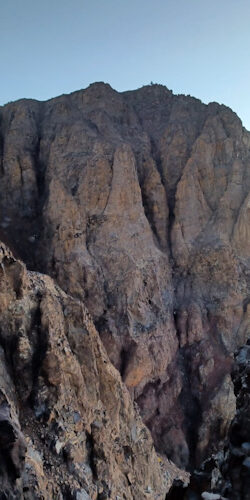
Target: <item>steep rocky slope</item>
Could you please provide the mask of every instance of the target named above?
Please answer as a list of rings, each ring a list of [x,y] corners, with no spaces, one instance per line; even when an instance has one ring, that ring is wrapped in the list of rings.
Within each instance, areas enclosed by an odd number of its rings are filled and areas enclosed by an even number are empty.
[[[194,471],[191,477],[189,484],[184,488],[182,481],[175,481],[167,498],[170,500],[198,500],[203,497],[206,500],[221,500],[225,499],[236,500],[250,500],[250,384],[250,341],[236,353],[232,377],[233,381],[237,407],[236,414],[231,424],[228,435],[223,446],[218,452],[211,455],[201,464],[200,468]]]
[[[50,274],[66,293],[84,302],[90,313],[111,361],[119,371],[132,396],[139,405],[143,420],[151,431],[156,448],[180,466],[190,468],[198,464],[223,441],[235,412],[235,396],[230,375],[234,351],[244,343],[249,335],[249,249],[250,134],[243,128],[239,119],[229,108],[212,103],[207,106],[190,97],[173,95],[166,87],[155,85],[120,94],[107,84],[92,84],[88,89],[42,103],[32,100],[23,100],[0,107],[1,131],[0,237],[29,268]]]
[[[15,259],[2,243],[0,249],[0,344],[0,499],[72,499],[76,500],[132,498],[164,499],[173,481],[179,475],[187,482],[187,475],[183,474],[170,462],[156,456],[150,434],[142,422],[117,371],[109,361],[89,314],[83,304],[62,292],[49,277],[33,272],[27,272],[24,265]]]

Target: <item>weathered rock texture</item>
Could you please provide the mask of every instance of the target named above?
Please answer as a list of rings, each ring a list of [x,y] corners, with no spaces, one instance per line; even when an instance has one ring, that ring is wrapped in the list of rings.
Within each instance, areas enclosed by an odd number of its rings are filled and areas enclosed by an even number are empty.
[[[195,470],[187,487],[183,487],[182,481],[175,481],[168,496],[169,500],[199,500],[202,498],[209,500],[223,499],[234,500],[250,500],[250,381],[250,340],[237,353],[235,359],[235,363],[232,376],[236,398],[237,411],[229,429],[228,438],[225,442],[223,447],[217,453],[213,454],[204,461],[199,469]]]
[[[223,441],[235,412],[235,398],[230,374],[234,351],[245,342],[250,329],[249,290],[250,238],[250,134],[243,128],[239,119],[229,108],[212,103],[207,106],[190,97],[173,95],[166,87],[155,85],[120,94],[107,84],[92,84],[88,89],[42,103],[32,100],[22,100],[0,108],[1,126],[0,238],[32,269],[50,274],[66,293],[84,302],[90,313],[111,361],[120,372],[123,380],[139,405],[143,419],[151,431],[157,449],[183,467],[194,467]]]
[[[233,378],[236,397],[237,411],[230,428],[228,444],[225,448],[223,460],[217,466],[217,477],[212,486],[224,495],[233,500],[250,500],[250,339],[247,345],[243,346],[237,354],[236,361],[233,373]]]
[[[0,497],[10,499],[101,499],[134,498],[163,499],[179,471],[174,465],[156,455],[149,431],[143,424],[117,371],[110,362],[84,304],[62,292],[50,278],[41,274],[27,271],[24,265],[15,259],[5,246],[0,245],[0,340],[1,344],[0,395]],[[184,481],[188,477],[180,473]]]

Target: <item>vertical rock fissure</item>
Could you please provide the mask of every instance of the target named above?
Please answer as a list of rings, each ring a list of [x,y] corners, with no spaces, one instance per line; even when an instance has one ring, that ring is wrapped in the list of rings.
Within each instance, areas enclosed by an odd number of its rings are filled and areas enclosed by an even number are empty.
[[[184,422],[187,442],[189,449],[189,459],[188,470],[193,471],[196,465],[196,451],[198,440],[199,428],[202,422],[202,415],[201,406],[198,397],[193,393],[192,386],[191,359],[190,354],[185,347],[179,350],[179,365],[181,370],[183,381],[183,387],[180,396],[180,401],[183,409],[184,417]]]
[[[32,371],[33,375],[32,380],[33,381],[32,388],[29,398],[29,404],[33,409],[36,405],[36,400],[38,385],[38,380],[41,370],[42,364],[44,360],[48,346],[48,340],[46,331],[43,330],[41,324],[41,311],[40,306],[42,298],[40,296],[38,305],[33,318],[33,323],[30,331],[34,331],[36,334],[34,349],[34,353],[32,359]]]
[[[96,480],[98,478],[96,466],[95,462],[94,439],[91,433],[87,432],[86,433],[86,445],[88,453],[88,462],[93,475],[94,480]]]

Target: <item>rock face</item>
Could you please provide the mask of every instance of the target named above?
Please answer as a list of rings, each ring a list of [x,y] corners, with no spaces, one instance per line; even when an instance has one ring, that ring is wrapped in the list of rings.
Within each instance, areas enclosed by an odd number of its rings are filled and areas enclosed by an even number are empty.
[[[181,467],[190,468],[198,464],[223,441],[235,412],[235,396],[230,375],[234,351],[246,341],[250,330],[249,288],[250,240],[249,236],[250,148],[250,134],[243,128],[239,119],[229,108],[212,103],[207,106],[190,97],[173,95],[166,87],[155,85],[119,94],[108,85],[100,83],[81,91],[44,102],[23,100],[0,107],[0,155],[1,161],[0,208],[0,237],[31,269],[49,274],[67,294],[83,302],[89,311],[112,364],[118,369],[131,395],[138,402],[143,420],[151,431],[156,448]]]
[[[110,362],[87,310],[83,304],[62,292],[49,277],[26,270],[25,266],[14,258],[4,245],[0,245],[0,326],[1,355],[0,378],[0,484],[1,498],[12,499],[99,499],[136,498],[163,499],[177,474],[185,481],[188,476],[178,471],[174,465],[156,455],[149,431],[143,424],[117,371]]]
[[[233,378],[235,390],[237,407],[237,411],[230,428],[228,444],[225,450],[224,460],[220,469],[220,476],[218,473],[217,488],[226,496],[234,500],[250,500],[250,340],[247,345],[243,346],[236,355],[236,361],[233,373]]]
[[[225,442],[225,446],[216,453],[207,458],[201,465],[200,469],[194,471],[188,486],[183,488],[183,483],[179,481],[175,481],[167,498],[171,499],[194,500],[198,500],[203,497],[206,500],[226,499],[235,500],[249,500],[250,496],[250,442],[249,442],[250,430],[250,341],[236,353],[234,367],[232,375],[236,400],[237,411],[229,429],[228,438]]]

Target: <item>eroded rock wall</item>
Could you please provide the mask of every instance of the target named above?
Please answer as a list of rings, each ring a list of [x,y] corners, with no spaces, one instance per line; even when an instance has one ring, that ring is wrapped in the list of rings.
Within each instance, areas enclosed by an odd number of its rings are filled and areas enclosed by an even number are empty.
[[[143,423],[118,372],[110,362],[89,314],[83,303],[66,294],[47,276],[26,270],[25,266],[14,258],[5,246],[0,244],[0,360],[0,488],[1,498],[10,499],[100,499],[135,498],[164,499],[175,477],[179,475],[186,482],[189,478],[163,457],[156,456],[150,432]]]
[[[230,374],[234,350],[244,343],[249,331],[249,233],[250,135],[242,126],[240,120],[229,108],[212,103],[207,106],[190,97],[173,95],[166,87],[155,85],[120,94],[106,84],[92,84],[88,89],[42,103],[25,99],[1,108],[1,183],[0,187],[1,237],[27,264],[29,268],[48,273],[70,295],[84,301],[91,314],[110,359],[119,371],[131,394],[139,404],[144,421],[151,431],[157,448],[183,467],[191,467],[200,462],[224,437],[235,412],[235,398]]]
[[[250,339],[247,344],[242,346],[240,350],[236,353],[234,365],[232,373],[232,377],[236,399],[236,413],[234,418],[231,423],[227,438],[224,443],[224,446],[210,456],[201,464],[200,468],[195,470],[192,475],[189,485],[183,488],[183,483],[179,481],[175,481],[167,497],[170,500],[176,499],[189,500],[198,500],[203,497],[206,500],[249,500],[250,496],[250,444],[249,440],[250,432]]]

